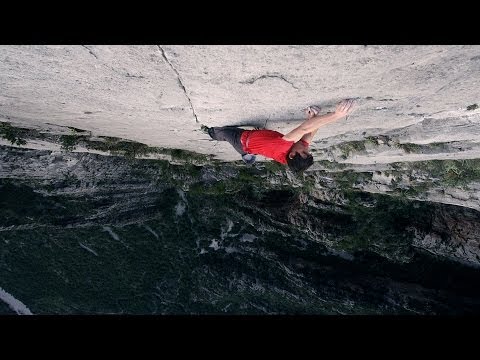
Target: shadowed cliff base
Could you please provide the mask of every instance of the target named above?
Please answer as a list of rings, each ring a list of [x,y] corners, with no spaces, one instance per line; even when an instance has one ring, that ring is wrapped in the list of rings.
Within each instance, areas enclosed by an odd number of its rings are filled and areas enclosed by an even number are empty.
[[[174,314],[296,314],[477,314],[480,310],[478,258],[468,241],[476,241],[480,220],[479,213],[473,209],[366,192],[347,184],[348,176],[317,171],[307,174],[302,179],[288,178],[285,169],[227,164],[196,165],[188,162],[173,164],[165,160],[138,159],[85,153],[55,152],[2,147],[0,193],[2,223],[0,227],[2,287],[26,304],[32,313],[93,314],[97,313]],[[357,173],[351,180],[361,181],[365,174]],[[322,180],[326,174],[333,177]]]

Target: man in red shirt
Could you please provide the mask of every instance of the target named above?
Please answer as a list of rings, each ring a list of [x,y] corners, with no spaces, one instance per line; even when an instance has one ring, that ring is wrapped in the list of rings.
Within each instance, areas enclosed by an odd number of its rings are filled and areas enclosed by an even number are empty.
[[[312,106],[307,109],[307,119],[302,124],[285,135],[273,130],[246,130],[236,127],[214,127],[208,128],[208,133],[212,139],[222,141],[228,141],[242,156],[245,161],[247,154],[259,154],[274,160],[288,166],[291,170],[297,172],[305,170],[313,164],[313,156],[308,152],[308,148],[314,136],[319,128],[330,123],[338,120],[349,114],[352,110],[353,106],[353,99],[346,99],[337,104],[335,112],[322,115],[318,115],[320,108],[316,106]]]

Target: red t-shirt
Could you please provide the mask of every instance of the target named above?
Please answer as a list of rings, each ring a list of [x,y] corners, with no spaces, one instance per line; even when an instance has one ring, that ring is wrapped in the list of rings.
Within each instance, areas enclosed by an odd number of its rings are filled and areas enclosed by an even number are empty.
[[[283,164],[287,164],[286,157],[294,143],[294,141],[287,141],[282,138],[284,135],[276,131],[270,130],[245,130],[241,136],[241,141],[244,151],[251,154],[258,154],[275,160]],[[301,140],[304,145],[308,147],[309,145],[305,140]]]

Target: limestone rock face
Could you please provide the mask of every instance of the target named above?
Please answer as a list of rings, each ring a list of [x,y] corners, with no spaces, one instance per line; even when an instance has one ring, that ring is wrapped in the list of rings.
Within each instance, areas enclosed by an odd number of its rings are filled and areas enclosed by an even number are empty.
[[[480,46],[100,46],[81,45],[75,46],[0,46],[0,288],[12,296],[0,303],[0,313],[11,313],[13,304],[25,304],[32,313],[244,313],[381,314],[386,313],[459,314],[480,312],[480,109]],[[295,174],[259,156],[254,166],[246,166],[228,143],[212,141],[200,126],[242,125],[263,127],[285,133],[302,123],[304,108],[315,103],[328,113],[343,98],[357,98],[356,110],[347,118],[319,129],[311,148],[316,163],[303,174]]]
[[[43,127],[49,124],[74,127],[90,131],[95,135],[119,137],[155,146],[171,147],[215,155],[222,160],[237,160],[238,156],[228,144],[215,142],[199,131],[201,124],[212,126],[252,124],[287,133],[304,119],[303,109],[310,104],[318,104],[326,111],[331,111],[339,100],[349,97],[358,98],[356,111],[348,118],[322,128],[312,147],[320,149],[325,146],[380,135],[379,142],[392,137],[399,143],[426,144],[456,142],[459,146],[454,155],[466,158],[479,157],[480,111],[474,104],[480,103],[478,88],[480,84],[480,46],[196,46],[98,46],[0,46],[0,119],[18,124]],[[367,155],[348,160],[358,163],[380,163],[419,159],[419,155],[402,151],[384,152],[384,145],[369,150]],[[431,159],[452,156],[451,150],[421,156]]]

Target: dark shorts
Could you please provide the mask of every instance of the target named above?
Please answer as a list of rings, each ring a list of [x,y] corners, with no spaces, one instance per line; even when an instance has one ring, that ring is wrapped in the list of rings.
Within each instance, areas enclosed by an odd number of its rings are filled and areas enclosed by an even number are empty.
[[[241,138],[241,134],[246,130],[236,127],[232,126],[226,126],[224,127],[211,127],[212,131],[211,130],[210,136],[215,140],[222,141],[226,141],[230,143],[235,149],[238,152],[242,155],[245,155],[246,153],[243,149],[240,138]]]

